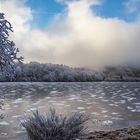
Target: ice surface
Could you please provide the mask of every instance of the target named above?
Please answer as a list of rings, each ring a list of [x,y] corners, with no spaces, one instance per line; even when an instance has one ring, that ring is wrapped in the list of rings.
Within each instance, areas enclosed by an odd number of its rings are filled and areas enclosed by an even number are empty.
[[[51,107],[55,107],[57,112],[63,115],[77,112],[84,113],[90,115],[91,119],[97,120],[101,124],[97,123],[97,127],[102,129],[107,126],[116,127],[122,127],[130,125],[131,123],[136,124],[139,122],[140,110],[140,93],[139,95],[140,87],[140,83],[122,83],[116,82],[118,83],[16,83],[0,85],[0,94],[5,98],[2,98],[4,103],[2,112],[4,113],[5,117],[0,123],[2,131],[8,135],[12,135],[15,131],[17,135],[22,133],[22,129],[20,125],[19,125],[22,120],[24,116],[24,113],[28,115],[37,109],[45,115],[50,108]],[[9,129],[4,129],[7,125]],[[89,123],[89,128],[91,124]],[[93,125],[90,127],[95,127]]]

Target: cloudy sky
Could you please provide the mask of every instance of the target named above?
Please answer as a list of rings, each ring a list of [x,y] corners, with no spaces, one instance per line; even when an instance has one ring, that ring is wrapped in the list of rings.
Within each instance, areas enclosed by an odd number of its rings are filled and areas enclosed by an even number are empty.
[[[21,55],[25,57],[25,62],[34,61],[53,63],[65,64],[71,66],[94,67],[102,67],[110,65],[116,66],[119,65],[131,65],[133,64],[140,65],[140,0],[0,0],[0,12],[4,12],[7,19],[12,23],[14,32],[10,37],[16,44],[16,45],[20,50]]]

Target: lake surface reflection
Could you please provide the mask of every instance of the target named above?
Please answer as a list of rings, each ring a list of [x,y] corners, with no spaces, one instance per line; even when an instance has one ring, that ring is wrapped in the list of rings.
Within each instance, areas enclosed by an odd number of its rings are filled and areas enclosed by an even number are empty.
[[[90,115],[91,119],[88,124],[89,128],[98,130],[119,128],[137,124],[140,123],[140,82],[134,83],[121,83],[117,82],[111,83],[103,82],[101,83],[0,83],[0,94],[1,100],[4,104],[0,113],[4,113],[4,118],[0,120],[0,140],[19,140],[24,139],[25,130],[21,127],[20,122],[25,114],[28,115],[33,111],[38,110],[44,114],[46,114],[50,107],[55,108],[59,114],[68,115],[72,113],[77,112],[85,113]]]

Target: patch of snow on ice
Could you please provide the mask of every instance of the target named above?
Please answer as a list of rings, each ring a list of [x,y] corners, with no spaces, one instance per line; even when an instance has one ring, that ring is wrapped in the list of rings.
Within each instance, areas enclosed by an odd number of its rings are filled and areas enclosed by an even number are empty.
[[[11,124],[7,123],[9,122],[4,121],[0,122],[0,126],[1,125],[7,126]]]
[[[86,108],[82,107],[77,107],[78,110],[84,110]]]
[[[17,99],[11,103],[15,104],[18,104],[24,102],[22,98],[19,98]]]
[[[102,121],[102,125],[112,125],[113,123],[113,122],[109,120],[104,120],[106,121]]]

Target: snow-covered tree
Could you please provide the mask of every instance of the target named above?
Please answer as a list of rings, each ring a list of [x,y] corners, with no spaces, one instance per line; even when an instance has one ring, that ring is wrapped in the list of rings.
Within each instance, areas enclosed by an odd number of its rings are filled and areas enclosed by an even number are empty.
[[[9,32],[13,32],[11,24],[6,20],[3,13],[0,13],[0,68],[2,72],[3,73],[7,76],[11,78],[9,79],[12,79],[14,75],[17,63],[21,62],[23,59],[23,57],[18,57],[17,54],[19,51],[17,47],[16,49],[14,42],[9,40],[8,38],[9,36]]]

